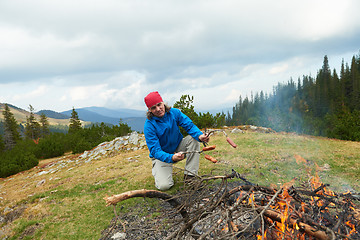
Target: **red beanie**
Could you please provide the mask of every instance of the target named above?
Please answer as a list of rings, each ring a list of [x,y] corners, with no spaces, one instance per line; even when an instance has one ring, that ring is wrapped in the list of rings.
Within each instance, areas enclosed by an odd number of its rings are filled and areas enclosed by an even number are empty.
[[[150,108],[160,102],[163,102],[162,98],[158,92],[156,91],[154,92],[152,92],[147,95],[144,99],[145,103],[148,108]]]

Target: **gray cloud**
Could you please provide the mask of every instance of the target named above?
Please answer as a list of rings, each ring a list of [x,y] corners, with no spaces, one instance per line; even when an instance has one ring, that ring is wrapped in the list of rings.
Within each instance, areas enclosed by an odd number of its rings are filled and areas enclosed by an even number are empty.
[[[261,90],[270,90],[273,84],[311,73],[315,75],[322,62],[323,56],[328,54],[331,64],[332,58],[347,57],[358,53],[360,36],[360,17],[357,11],[360,7],[360,2],[355,0],[334,1],[295,1],[281,0],[274,2],[264,0],[254,1],[202,1],[115,1],[28,1],[14,0],[0,2],[0,101],[19,105],[38,104],[39,108],[49,108],[44,103],[50,103],[58,110],[65,110],[74,106],[105,105],[109,107],[126,107],[143,108],[143,95],[152,90],[160,90],[172,103],[182,95],[192,93],[196,98],[200,107],[207,108],[209,101],[213,107],[232,106],[238,98],[237,94],[247,94]],[[8,91],[18,83],[23,87],[18,87],[16,96]],[[55,94],[61,101],[52,103],[51,98]],[[86,91],[100,97],[94,100]],[[206,96],[217,90],[211,100]],[[340,63],[336,61],[332,67],[339,67]],[[43,85],[44,94],[38,89]]]

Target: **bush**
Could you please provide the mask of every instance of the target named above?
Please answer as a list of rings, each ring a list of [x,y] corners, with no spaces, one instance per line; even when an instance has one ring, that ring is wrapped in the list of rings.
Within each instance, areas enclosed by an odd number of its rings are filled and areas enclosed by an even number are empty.
[[[65,135],[60,133],[54,133],[44,138],[39,140],[37,147],[36,153],[36,157],[42,159],[50,158],[60,156],[64,154],[66,150],[66,142]]]
[[[93,148],[93,145],[88,141],[84,138],[80,138],[73,147],[72,150],[72,151],[74,154],[79,153],[81,153],[87,150],[89,150]]]
[[[22,171],[30,169],[33,167],[38,165],[39,162],[34,153],[36,145],[31,141],[22,141],[17,144],[12,150],[2,153],[0,157],[1,161],[0,162],[0,177],[7,177]]]

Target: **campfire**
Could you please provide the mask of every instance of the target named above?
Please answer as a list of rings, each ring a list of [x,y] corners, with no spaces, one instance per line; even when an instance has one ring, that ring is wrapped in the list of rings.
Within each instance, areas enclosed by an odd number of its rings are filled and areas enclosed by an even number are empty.
[[[360,239],[360,198],[357,194],[349,192],[345,193],[336,193],[328,189],[328,185],[321,183],[318,175],[310,176],[308,183],[300,183],[300,187],[295,187],[295,181],[289,182],[278,188],[257,185],[249,181],[233,170],[230,175],[218,176],[202,176],[185,185],[183,190],[176,197],[160,191],[146,189],[131,191],[109,197],[104,198],[108,206],[113,205],[115,211],[115,205],[124,200],[135,197],[145,197],[162,199],[170,204],[174,210],[174,215],[181,215],[181,218],[174,218],[167,239],[269,239],[318,239],[322,240],[333,239]],[[299,156],[295,156],[299,165],[305,160]],[[123,226],[123,230],[125,233],[127,227]]]

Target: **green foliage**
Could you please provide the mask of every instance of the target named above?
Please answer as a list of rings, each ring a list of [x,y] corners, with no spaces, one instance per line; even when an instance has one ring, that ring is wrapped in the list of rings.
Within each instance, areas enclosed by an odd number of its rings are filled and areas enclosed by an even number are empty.
[[[12,149],[8,151],[4,152],[0,154],[0,177],[6,177],[14,174],[31,168],[38,165],[38,160],[34,154],[36,147],[34,142],[30,140],[25,140],[20,142]]]
[[[0,133],[0,154],[3,150],[4,152],[5,147],[4,140],[3,142],[3,137]]]
[[[176,102],[175,103],[173,106],[174,108],[178,108],[179,109],[195,123],[196,121],[197,123],[198,114],[195,112],[193,104],[193,96],[187,95],[182,95],[180,98],[180,100]]]
[[[69,148],[67,143],[66,136],[65,134],[58,133],[54,133],[52,134],[40,139],[35,152],[36,157],[40,159],[43,159],[55,157],[63,155]]]
[[[214,116],[210,113],[209,112],[205,113],[201,113],[197,114],[194,109],[193,103],[194,97],[192,96],[186,95],[182,95],[179,101],[175,102],[176,103],[172,106],[179,109],[192,120],[194,124],[200,128],[206,128],[221,127],[225,125],[225,114],[223,113],[218,113]],[[181,129],[182,134],[185,135],[187,134],[184,129]]]
[[[326,120],[331,124],[329,128],[328,129],[327,136],[334,138],[341,139],[345,140],[360,141],[360,111],[354,110],[356,111],[352,112],[345,110],[339,114],[327,116]]]
[[[82,129],[83,130],[78,130],[77,132],[70,135],[69,136],[70,149],[71,149],[74,154],[83,152],[87,150],[90,150],[92,147],[97,145],[97,141],[95,142],[91,142],[91,140],[86,138],[86,130]]]

